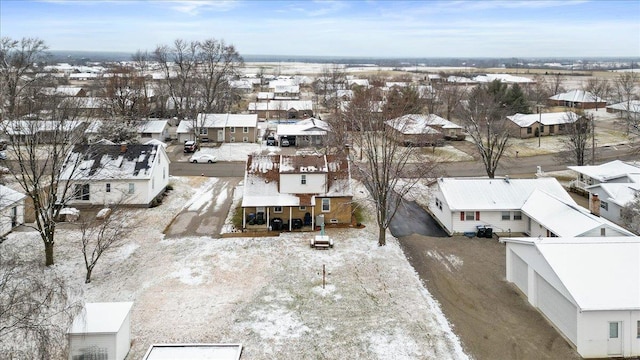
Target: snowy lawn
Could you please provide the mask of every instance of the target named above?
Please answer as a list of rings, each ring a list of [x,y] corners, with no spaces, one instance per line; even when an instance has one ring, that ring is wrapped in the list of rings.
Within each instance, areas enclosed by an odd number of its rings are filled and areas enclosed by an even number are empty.
[[[94,271],[92,284],[84,284],[84,269],[76,232],[68,229],[58,231],[55,269],[66,277],[80,300],[90,302],[117,301],[133,301],[132,320],[132,349],[127,359],[140,359],[152,343],[243,343],[243,359],[269,359],[280,358],[303,359],[463,359],[467,357],[436,302],[422,284],[402,252],[396,240],[389,236],[387,247],[377,247],[373,223],[362,229],[329,229],[328,233],[336,242],[335,248],[325,251],[309,249],[310,233],[284,233],[281,237],[259,238],[217,238],[201,237],[165,239],[162,231],[183,207],[215,206],[216,197],[202,194],[212,183],[199,177],[171,178],[175,189],[158,208],[131,210],[130,221],[134,226],[120,246],[104,256]],[[13,232],[3,245],[19,248],[22,257],[43,257],[42,245],[35,232]],[[322,266],[326,266],[326,287],[322,286]],[[192,201],[197,193],[203,201]]]

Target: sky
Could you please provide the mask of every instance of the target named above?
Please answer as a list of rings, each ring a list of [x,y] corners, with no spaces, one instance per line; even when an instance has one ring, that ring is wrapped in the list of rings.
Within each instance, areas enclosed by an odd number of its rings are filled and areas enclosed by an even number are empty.
[[[170,45],[175,39],[200,40],[214,38],[234,45],[241,55],[278,55],[411,58],[440,57],[640,57],[640,0],[612,1],[549,1],[545,0],[521,1],[390,1],[368,0],[329,1],[189,0],[139,1],[113,0],[94,1],[82,0],[0,0],[0,36],[13,38],[36,37],[43,39],[51,50],[109,51],[132,52],[139,50],[152,50],[159,45]]]

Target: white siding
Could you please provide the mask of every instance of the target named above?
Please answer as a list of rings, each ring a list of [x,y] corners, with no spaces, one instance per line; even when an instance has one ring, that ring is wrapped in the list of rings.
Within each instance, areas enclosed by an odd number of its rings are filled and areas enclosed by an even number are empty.
[[[528,265],[517,255],[510,251],[511,257],[511,266],[512,276],[509,280],[513,282],[524,294],[528,294]]]
[[[561,294],[538,273],[535,279],[537,290],[537,305],[540,310],[572,343],[577,345],[577,309],[575,305]]]
[[[130,321],[131,312],[129,312],[124,320],[122,325],[117,334],[116,343],[116,360],[124,360],[130,349],[131,340]]]
[[[622,322],[621,334],[623,347],[623,356],[628,357],[635,357],[640,356],[640,338],[637,327],[640,320],[640,310],[632,311],[583,311],[578,315],[579,327],[579,338],[577,346],[577,350],[580,355],[586,358],[604,358],[608,356],[607,352],[608,338],[608,323],[612,321],[617,321]]]
[[[299,194],[312,194],[325,193],[327,185],[327,175],[324,173],[305,173],[301,174],[280,174],[280,193]],[[301,184],[301,176],[306,175],[306,184]]]
[[[12,208],[16,206],[16,222],[18,226],[24,223],[24,199],[17,202],[8,206],[0,211],[0,236],[3,236],[9,233],[13,229],[12,224]]]
[[[116,334],[91,334],[87,335],[69,335],[69,360],[73,360],[73,356],[86,355],[96,353],[98,354],[106,352],[108,356],[108,360],[123,360],[116,357]]]
[[[443,201],[444,197],[439,187],[435,187],[432,192],[430,199],[429,206],[430,211],[439,223],[443,226],[445,231],[451,235],[453,232],[453,216],[456,216],[451,211],[447,203]],[[436,198],[441,205],[442,209],[440,209],[440,206],[436,206]]]

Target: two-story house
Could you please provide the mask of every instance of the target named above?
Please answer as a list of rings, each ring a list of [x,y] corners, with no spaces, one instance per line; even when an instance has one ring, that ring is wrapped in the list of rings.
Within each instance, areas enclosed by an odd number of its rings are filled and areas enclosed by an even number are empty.
[[[257,129],[258,117],[254,114],[222,114],[200,113],[195,120],[182,120],[180,123],[176,132],[179,142],[196,139],[200,142],[208,142],[229,143],[240,142],[249,143],[256,142],[257,138]]]
[[[274,223],[284,225],[284,229],[294,230],[299,225],[315,228],[317,216],[323,215],[325,224],[350,224],[352,216],[352,190],[350,184],[350,168],[348,159],[331,155],[301,155],[295,156],[273,155],[249,155],[246,166],[242,206],[243,212],[243,228],[255,226],[262,228],[276,227]]]

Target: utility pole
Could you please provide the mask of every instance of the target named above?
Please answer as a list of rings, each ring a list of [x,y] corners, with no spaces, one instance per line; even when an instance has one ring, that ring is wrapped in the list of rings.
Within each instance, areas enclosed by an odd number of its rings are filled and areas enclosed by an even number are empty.
[[[538,147],[541,147],[542,126],[541,117],[541,113],[542,115],[541,108],[544,106],[540,104],[536,104],[536,108],[539,114],[538,136]]]
[[[590,114],[591,125],[592,137],[592,165],[595,165],[595,126],[594,115],[592,114]]]

